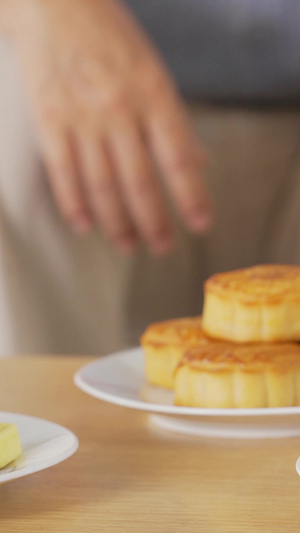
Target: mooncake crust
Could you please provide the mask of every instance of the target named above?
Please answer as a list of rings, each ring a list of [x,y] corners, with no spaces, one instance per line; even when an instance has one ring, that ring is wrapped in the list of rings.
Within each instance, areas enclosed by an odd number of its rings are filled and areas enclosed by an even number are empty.
[[[186,352],[179,363],[175,376],[175,405],[215,408],[248,408],[281,407],[300,405],[300,347],[297,343],[246,345],[231,345],[221,343],[194,347]]]
[[[241,345],[229,343],[213,343],[194,347],[187,350],[179,362],[178,369],[182,366],[187,365],[191,368],[202,371],[206,370],[218,372],[219,371],[234,371],[238,370],[244,372],[253,371],[261,372],[262,370],[269,369],[280,372],[286,372],[287,369],[298,367],[300,368],[300,345],[296,343],[268,344],[255,344]]]
[[[146,373],[147,381],[152,385],[166,388],[173,389],[174,385],[174,373],[177,366],[186,349],[192,346],[211,342],[205,336],[202,329],[202,320],[200,316],[195,317],[188,317],[170,320],[154,323],[149,326],[141,337],[140,342],[144,350],[146,358]]]
[[[166,344],[186,345],[191,343],[195,343],[202,340],[206,341],[206,338],[203,332],[202,325],[202,319],[201,315],[196,317],[188,317],[180,318],[158,322],[149,325],[140,339],[141,344],[152,344],[156,346],[160,346]]]
[[[205,334],[213,338],[221,340],[244,343],[251,342],[281,342],[300,341],[300,266],[284,265],[261,265],[253,267],[214,275],[205,282],[204,291],[203,328]]]
[[[300,266],[292,265],[272,265],[266,264],[256,266],[249,268],[236,270],[211,276],[204,284],[205,290],[215,292],[220,297],[237,299],[244,303],[255,304],[259,301],[265,303],[276,303],[287,299],[300,301]]]

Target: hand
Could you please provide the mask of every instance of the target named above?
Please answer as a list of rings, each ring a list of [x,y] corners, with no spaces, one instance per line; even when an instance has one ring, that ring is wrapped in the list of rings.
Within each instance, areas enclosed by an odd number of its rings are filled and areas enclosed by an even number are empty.
[[[157,177],[157,170],[161,176],[163,187],[171,198],[184,223],[192,231],[205,233],[212,219],[211,204],[201,177],[203,159],[197,138],[189,122],[185,108],[171,78],[151,43],[143,33],[132,15],[116,0],[16,0],[7,0],[11,34],[20,58],[33,110],[51,188],[59,210],[77,232],[87,232],[98,221],[115,246],[124,251],[133,249],[140,236],[153,253],[164,253],[172,247],[174,237],[172,225]]]

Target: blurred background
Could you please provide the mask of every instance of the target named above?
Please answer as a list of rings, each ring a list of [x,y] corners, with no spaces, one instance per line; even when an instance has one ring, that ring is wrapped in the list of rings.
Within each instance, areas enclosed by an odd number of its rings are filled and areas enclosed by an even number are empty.
[[[175,317],[201,315],[204,280],[214,273],[264,263],[299,263],[300,139],[300,4],[292,0],[106,0],[53,0],[52,4],[36,0],[20,7],[18,2],[3,2],[0,12],[0,356],[27,353],[102,354],[138,344],[141,333],[149,323]],[[185,215],[185,204],[197,211],[194,222]]]

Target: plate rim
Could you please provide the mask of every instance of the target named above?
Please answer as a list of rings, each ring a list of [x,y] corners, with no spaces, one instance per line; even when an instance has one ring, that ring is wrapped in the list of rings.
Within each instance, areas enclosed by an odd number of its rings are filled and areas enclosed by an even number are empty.
[[[138,400],[134,400],[102,391],[84,381],[83,374],[88,368],[106,362],[109,358],[116,359],[126,356],[143,356],[143,350],[140,346],[135,348],[118,351],[99,357],[88,363],[80,367],[75,373],[73,377],[75,385],[81,390],[91,396],[103,401],[116,405],[140,411],[163,414],[181,416],[193,416],[232,417],[245,416],[249,417],[260,416],[274,416],[295,415],[300,414],[300,406],[278,407],[250,408],[214,408],[173,406],[151,403],[142,399]]]
[[[297,459],[295,466],[297,474],[300,476],[300,455]]]
[[[73,432],[64,426],[50,420],[21,413],[14,412],[0,411],[0,420],[3,415],[8,418],[13,417],[21,417],[23,420],[28,419],[35,422],[40,423],[42,422],[64,431],[65,434],[71,437],[73,441],[69,448],[55,457],[51,459],[46,463],[41,461],[41,463],[30,467],[26,467],[5,473],[1,473],[0,478],[0,485],[7,482],[45,470],[64,461],[73,455],[77,450],[79,446],[79,439]],[[11,422],[17,425],[17,422]]]

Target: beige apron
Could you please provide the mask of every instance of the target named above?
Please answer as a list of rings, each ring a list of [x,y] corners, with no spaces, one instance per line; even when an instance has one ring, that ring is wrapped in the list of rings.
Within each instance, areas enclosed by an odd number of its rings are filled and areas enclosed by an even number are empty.
[[[133,257],[125,258],[110,248],[100,230],[87,238],[77,237],[62,221],[51,198],[29,118],[21,79],[11,49],[0,41],[0,351],[0,356],[18,353],[73,353],[98,354],[137,344],[140,333],[150,321],[201,313],[203,280],[213,272],[252,265],[261,262],[300,262],[300,111],[261,111],[200,107],[192,110],[196,126],[211,157],[208,179],[214,193],[217,216],[215,228],[206,239],[191,237],[179,229],[179,246],[175,253],[164,259],[151,258],[142,247]]]

